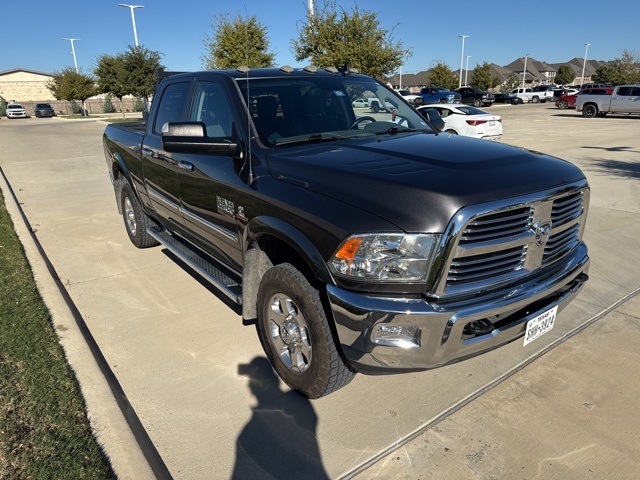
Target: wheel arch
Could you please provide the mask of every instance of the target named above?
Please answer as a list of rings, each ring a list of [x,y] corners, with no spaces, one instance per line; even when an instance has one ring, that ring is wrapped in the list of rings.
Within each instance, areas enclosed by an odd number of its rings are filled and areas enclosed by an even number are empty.
[[[122,214],[122,206],[120,200],[122,190],[123,182],[127,182],[131,186],[133,191],[136,196],[138,201],[142,204],[140,197],[132,181],[130,172],[122,156],[117,151],[111,155],[112,160],[110,172],[111,178],[114,188],[119,215]]]
[[[244,256],[242,295],[242,315],[246,320],[257,318],[257,298],[260,281],[268,269],[281,263],[289,263],[296,267],[311,283],[317,286],[335,283],[324,259],[312,241],[296,227],[280,219],[272,217],[256,217],[250,222],[245,231],[245,245],[247,245]]]

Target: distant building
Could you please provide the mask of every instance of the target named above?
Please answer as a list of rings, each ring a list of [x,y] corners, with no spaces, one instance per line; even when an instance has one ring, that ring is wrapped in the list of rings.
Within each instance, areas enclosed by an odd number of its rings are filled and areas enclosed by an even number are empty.
[[[28,69],[17,68],[3,71],[0,71],[0,95],[7,101],[15,101],[19,102],[34,101],[49,101],[54,99],[53,93],[47,88],[47,83],[53,79],[52,74]]]
[[[501,87],[511,75],[515,74],[518,79],[520,85],[524,77],[526,88],[542,84],[553,84],[559,67],[563,65],[569,65],[574,76],[573,84],[590,83],[592,75],[606,62],[594,60],[587,60],[585,68],[584,79],[581,78],[584,59],[574,58],[567,62],[550,64],[527,56],[526,73],[524,72],[525,66],[525,57],[520,57],[504,67],[496,64],[490,64],[491,73],[499,82],[497,89]],[[429,70],[425,70],[414,74],[402,74],[402,87],[415,92],[428,83]],[[400,76],[396,74],[389,79],[394,88],[400,88]],[[463,71],[463,77],[472,78],[473,70]],[[458,76],[460,71],[458,69],[453,72]]]
[[[551,64],[557,70],[560,66],[565,65],[569,66],[574,77],[574,79],[572,83],[577,85],[592,82],[592,77],[595,73],[597,69],[605,64],[605,62],[594,60],[587,60],[586,65],[583,58],[574,58],[567,62],[555,64]],[[582,78],[582,73],[583,67],[584,65],[584,78]]]

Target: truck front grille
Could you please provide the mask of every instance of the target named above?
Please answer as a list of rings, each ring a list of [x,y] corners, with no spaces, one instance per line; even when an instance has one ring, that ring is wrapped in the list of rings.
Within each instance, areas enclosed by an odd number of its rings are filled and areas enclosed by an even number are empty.
[[[501,205],[488,211],[473,212],[457,228],[444,280],[434,292],[439,295],[452,295],[465,294],[493,288],[535,273],[556,263],[580,245],[588,201],[588,187],[583,186],[563,193],[536,198],[526,197],[522,203]],[[457,217],[465,218],[464,214]]]

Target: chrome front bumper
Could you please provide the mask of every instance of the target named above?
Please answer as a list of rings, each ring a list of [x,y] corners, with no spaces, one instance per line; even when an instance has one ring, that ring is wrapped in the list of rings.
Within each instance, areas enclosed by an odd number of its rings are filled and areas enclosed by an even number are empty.
[[[523,281],[507,289],[448,302],[444,299],[428,301],[423,298],[399,298],[377,297],[352,292],[333,286],[327,286],[328,296],[342,350],[354,369],[364,373],[390,373],[406,370],[424,370],[460,361],[480,354],[517,339],[525,333],[527,321],[558,305],[558,313],[573,300],[588,277],[589,261],[586,246],[581,245],[563,265],[562,269]],[[414,348],[387,346],[374,343],[375,332],[380,325],[417,327],[419,331]],[[463,331],[468,323],[483,319],[490,321],[495,329],[489,333],[478,335],[469,335]]]

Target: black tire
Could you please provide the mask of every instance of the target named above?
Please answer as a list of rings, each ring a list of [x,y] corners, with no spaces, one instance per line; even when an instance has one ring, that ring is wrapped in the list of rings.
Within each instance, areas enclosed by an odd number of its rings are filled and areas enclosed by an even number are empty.
[[[483,104],[481,99],[475,99],[473,103],[474,106],[478,108],[482,106]]]
[[[378,113],[380,109],[378,102],[373,102],[371,105],[371,111],[374,113]]]
[[[540,101],[540,100],[538,96],[534,96],[531,101],[533,102],[531,103],[539,103]]]
[[[562,100],[558,102],[558,108],[561,109],[567,109],[569,108],[568,101],[566,100]]]
[[[458,134],[455,130],[449,129],[444,131],[447,133],[449,133],[454,135],[458,135]]]
[[[144,213],[136,196],[135,196],[131,187],[128,183],[125,183],[122,188],[120,199],[121,203],[125,228],[132,243],[138,248],[148,248],[160,244],[147,232],[147,228],[155,226],[154,222]]]
[[[591,118],[595,117],[598,113],[598,110],[596,106],[592,104],[588,104],[583,107],[582,114],[584,117]]]
[[[306,277],[291,264],[285,263],[270,268],[263,277],[260,283],[257,300],[257,327],[260,340],[267,356],[276,372],[288,386],[309,398],[319,398],[346,386],[353,378],[355,374],[344,359],[337,347],[318,291],[308,281]]]
[[[442,104],[446,104],[446,100],[444,99],[440,99],[438,103]]]

